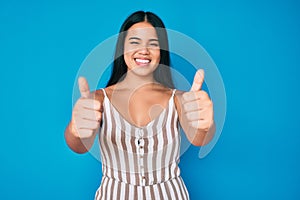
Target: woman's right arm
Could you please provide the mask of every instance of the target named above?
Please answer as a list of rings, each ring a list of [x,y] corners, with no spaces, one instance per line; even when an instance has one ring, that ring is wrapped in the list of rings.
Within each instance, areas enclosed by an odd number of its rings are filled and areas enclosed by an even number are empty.
[[[75,152],[80,153],[84,153],[88,151],[92,146],[94,142],[95,137],[99,130],[100,126],[102,112],[101,111],[102,107],[101,102],[99,98],[95,98],[96,94],[91,95],[88,84],[85,78],[80,77],[78,80],[79,84],[80,94],[81,92],[81,98],[77,100],[72,112],[72,118],[65,130],[65,139],[68,146]]]
[[[76,124],[75,125],[72,119],[65,130],[65,138],[66,142],[70,149],[72,149],[74,152],[82,154],[82,153],[86,153],[92,146],[93,145],[96,134],[99,131],[95,130],[91,135],[87,137],[82,137],[79,132],[82,132],[82,130],[77,131]],[[89,131],[90,130],[84,129],[85,130]]]

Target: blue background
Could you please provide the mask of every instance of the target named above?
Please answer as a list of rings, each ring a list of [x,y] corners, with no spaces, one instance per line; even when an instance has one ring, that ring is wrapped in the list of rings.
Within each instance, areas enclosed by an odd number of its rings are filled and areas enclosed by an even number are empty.
[[[182,32],[193,38],[203,46],[215,61],[223,78],[227,96],[227,113],[225,125],[221,137],[212,152],[202,160],[198,158],[199,147],[191,146],[181,158],[180,168],[192,200],[249,199],[300,199],[300,155],[299,116],[299,93],[300,7],[298,1],[286,0],[241,1],[235,0],[221,1],[166,1],[151,0],[103,1],[98,0],[80,1],[55,0],[51,1],[1,1],[0,5],[1,87],[1,131],[0,199],[71,199],[75,200],[92,199],[101,179],[101,164],[90,154],[79,155],[72,152],[65,143],[63,133],[70,118],[72,107],[72,91],[77,71],[84,59],[95,46],[108,37],[117,33],[122,22],[131,12],[142,9],[155,12],[162,18],[168,28]]]

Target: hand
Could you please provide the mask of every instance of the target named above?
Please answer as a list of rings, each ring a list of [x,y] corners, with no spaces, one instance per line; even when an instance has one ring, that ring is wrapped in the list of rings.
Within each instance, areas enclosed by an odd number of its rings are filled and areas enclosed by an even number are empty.
[[[201,69],[196,72],[192,86],[190,91],[186,92],[182,95],[183,99],[183,117],[187,120],[189,128],[196,129],[199,131],[202,131],[207,132],[212,125],[213,123],[213,104],[208,95],[205,91],[201,90],[202,85],[204,80],[204,71]]]
[[[81,93],[81,97],[76,103],[73,109],[72,116],[72,129],[76,131],[72,131],[72,132],[78,134],[75,136],[82,138],[87,138],[91,137],[95,133],[96,133],[100,126],[100,123],[102,114],[100,110],[101,106],[101,103],[91,97],[90,91],[87,80],[83,77],[79,77],[78,81],[80,93]]]

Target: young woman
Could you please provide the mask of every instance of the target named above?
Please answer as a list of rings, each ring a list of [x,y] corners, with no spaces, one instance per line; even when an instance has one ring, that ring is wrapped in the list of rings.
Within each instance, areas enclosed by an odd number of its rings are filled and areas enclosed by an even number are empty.
[[[100,186],[95,195],[95,200],[126,199],[138,200],[149,199],[159,199],[163,200],[170,199],[185,200],[189,199],[188,191],[180,175],[179,163],[180,141],[179,124],[181,125],[189,140],[194,145],[199,146],[207,144],[213,137],[215,130],[213,115],[213,105],[207,93],[200,89],[204,79],[204,71],[200,70],[196,72],[192,88],[188,93],[174,89],[170,71],[170,57],[168,49],[168,39],[164,24],[159,17],[150,12],[138,11],[129,16],[122,25],[116,47],[115,58],[111,77],[106,88],[90,92],[86,78],[80,77],[78,81],[82,97],[76,102],[72,114],[72,118],[65,132],[66,141],[70,148],[76,152],[81,153],[87,152],[93,144],[95,136],[99,134],[103,176]]]

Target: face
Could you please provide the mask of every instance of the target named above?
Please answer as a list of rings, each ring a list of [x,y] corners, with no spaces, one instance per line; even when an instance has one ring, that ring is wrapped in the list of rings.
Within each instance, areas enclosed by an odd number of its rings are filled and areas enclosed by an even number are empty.
[[[124,60],[128,67],[128,70],[132,70],[134,73],[142,76],[151,75],[158,65],[160,61],[160,48],[156,31],[154,27],[150,24],[146,22],[137,23],[130,27],[125,38],[124,47]]]

